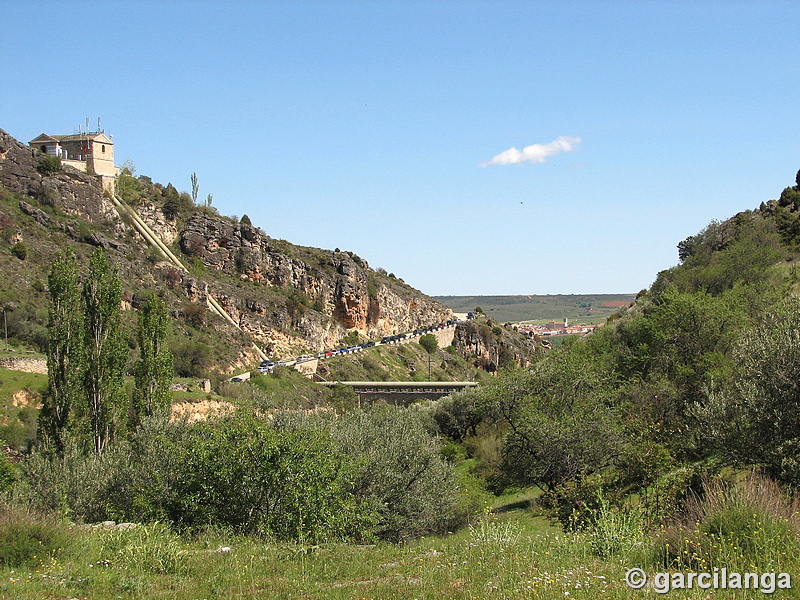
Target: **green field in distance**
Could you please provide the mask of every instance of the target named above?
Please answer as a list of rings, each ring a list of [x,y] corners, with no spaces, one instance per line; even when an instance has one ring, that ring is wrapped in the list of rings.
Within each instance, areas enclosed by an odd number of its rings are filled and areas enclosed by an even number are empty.
[[[521,295],[499,296],[435,296],[434,298],[453,309],[457,313],[467,313],[479,306],[489,317],[500,322],[543,321],[568,319],[572,322],[594,323],[601,322],[619,309],[622,302],[629,303],[635,299],[636,294],[589,294],[587,295]]]

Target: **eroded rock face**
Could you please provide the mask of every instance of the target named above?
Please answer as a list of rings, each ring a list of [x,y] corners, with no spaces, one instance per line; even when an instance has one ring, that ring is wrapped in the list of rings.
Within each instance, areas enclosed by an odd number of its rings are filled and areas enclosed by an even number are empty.
[[[43,154],[19,142],[0,129],[0,185],[31,200],[19,202],[20,214],[27,219],[29,236],[41,228],[44,238],[54,233],[65,242],[103,247],[108,250],[131,292],[168,287],[171,313],[178,319],[195,319],[206,325],[211,321],[216,333],[240,348],[238,362],[228,365],[233,370],[251,365],[258,360],[251,341],[273,356],[296,356],[298,351],[319,350],[338,346],[348,332],[357,331],[363,339],[374,339],[447,320],[451,315],[450,309],[399,281],[370,269],[368,263],[351,253],[300,247],[268,237],[262,229],[197,210],[181,228],[163,215],[163,207],[142,202],[134,209],[168,246],[177,243],[185,265],[199,267],[190,273],[162,261],[150,251],[145,241],[118,215],[110,199],[104,196],[101,184],[94,177],[68,167],[48,175],[36,171]],[[246,335],[227,322],[205,315],[210,295],[214,296]],[[7,227],[6,239],[22,242],[21,228]],[[137,307],[136,293],[126,307]],[[192,258],[202,261],[203,270]],[[64,220],[62,212],[73,216]]]
[[[152,205],[142,204],[135,207],[137,213],[148,226],[159,236],[162,241],[170,247],[178,237],[179,232],[174,221],[168,220],[165,216],[162,209]]]
[[[467,321],[458,324],[455,329],[453,346],[466,358],[474,360],[474,364],[490,372],[496,371],[499,367],[512,363],[524,368],[529,367],[537,353],[543,351],[542,347],[532,339],[514,335],[498,325],[490,326],[486,324]]]
[[[369,339],[447,320],[451,314],[450,309],[395,280],[391,286],[362,260],[349,253],[297,247],[268,237],[262,230],[248,225],[234,223],[203,213],[197,213],[189,219],[179,238],[179,246],[187,256],[200,258],[207,268],[228,274],[278,290],[285,295],[284,311],[255,300],[230,297],[224,305],[245,330],[255,333],[259,337],[267,336],[264,326],[268,324],[283,329],[292,329],[304,338],[316,341],[320,349],[337,344],[348,330],[356,330]]]

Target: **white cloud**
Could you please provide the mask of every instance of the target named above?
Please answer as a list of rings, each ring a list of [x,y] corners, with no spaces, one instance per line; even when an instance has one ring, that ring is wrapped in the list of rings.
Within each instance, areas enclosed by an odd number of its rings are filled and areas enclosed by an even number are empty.
[[[581,142],[581,138],[562,136],[551,142],[546,144],[535,144],[525,147],[521,150],[513,147],[498,154],[488,161],[481,162],[479,166],[484,167],[492,165],[519,164],[532,163],[541,163],[546,162],[547,158],[562,152],[569,152],[576,149]]]

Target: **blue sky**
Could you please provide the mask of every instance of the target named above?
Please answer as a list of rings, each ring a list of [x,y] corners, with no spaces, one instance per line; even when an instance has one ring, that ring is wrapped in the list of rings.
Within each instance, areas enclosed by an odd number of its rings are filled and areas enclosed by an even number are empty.
[[[657,272],[677,263],[676,244],[708,224],[777,197],[800,169],[800,2],[556,2],[416,2],[146,1],[53,2],[5,0],[0,8],[0,127],[24,143],[41,133],[72,133],[88,118],[114,136],[117,164],[130,158],[139,173],[189,191],[191,173],[197,172],[201,198],[213,193],[213,203],[223,215],[247,215],[270,235],[303,245],[351,250],[430,295],[585,293],[634,293],[650,285]]]

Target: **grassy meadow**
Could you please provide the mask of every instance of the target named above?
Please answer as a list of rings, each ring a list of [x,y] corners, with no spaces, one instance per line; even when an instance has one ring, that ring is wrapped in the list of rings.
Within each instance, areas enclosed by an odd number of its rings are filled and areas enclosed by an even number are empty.
[[[54,553],[44,548],[28,566],[0,569],[0,597],[18,600],[88,598],[140,598],[185,600],[207,598],[332,599],[537,598],[640,598],[644,592],[628,589],[622,581],[626,566],[618,560],[601,560],[593,556],[585,534],[567,534],[525,511],[510,511],[498,516],[487,515],[468,528],[448,536],[425,538],[399,544],[362,545],[334,543],[310,546],[294,543],[276,543],[209,533],[186,542],[158,523],[121,531],[114,529],[74,529],[62,531],[62,548]]]
[[[529,501],[535,495],[524,491],[497,498],[468,526],[448,535],[425,537],[395,544],[380,542],[373,544],[323,542],[314,545],[230,535],[221,530],[210,530],[190,538],[181,538],[165,525],[153,522],[128,529],[70,526],[56,520],[8,508],[0,514],[0,598],[19,600],[60,599],[161,599],[190,600],[236,598],[246,599],[371,600],[578,598],[590,600],[655,598],[661,596],[652,585],[640,590],[628,588],[624,580],[627,569],[638,566],[650,574],[666,571],[708,571],[727,565],[729,570],[799,573],[800,551],[795,534],[785,527],[798,513],[777,517],[774,491],[757,479],[739,499],[750,498],[720,511],[724,498],[720,490],[708,491],[709,502],[717,502],[713,526],[707,527],[699,503],[690,517],[697,521],[646,534],[638,520],[615,510],[607,510],[595,526],[580,532],[567,532],[553,524]],[[671,590],[669,598],[754,598],[766,595],[758,590],[690,590]],[[659,556],[659,540],[680,538],[675,555]],[[790,589],[778,589],[773,595],[785,599],[799,596]],[[8,564],[16,549],[19,557],[29,556],[12,568]],[[727,537],[719,528],[727,518]],[[772,510],[759,506],[762,501],[772,505]]]

